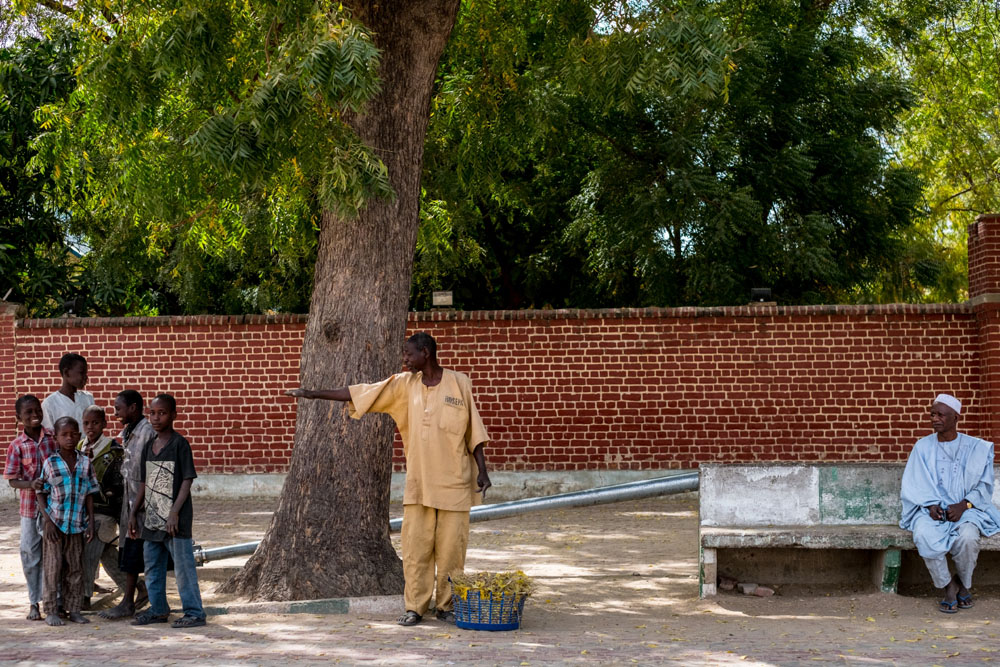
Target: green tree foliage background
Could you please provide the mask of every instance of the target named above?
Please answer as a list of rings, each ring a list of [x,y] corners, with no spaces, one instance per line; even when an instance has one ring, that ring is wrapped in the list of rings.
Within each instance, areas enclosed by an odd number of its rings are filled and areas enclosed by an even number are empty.
[[[930,300],[951,300],[965,289],[967,227],[978,214],[1000,211],[1000,4],[992,0],[947,1],[918,6],[927,14],[926,28],[910,36],[898,16],[906,7],[890,6],[884,39],[897,46],[898,59],[896,65],[901,76],[908,77],[918,100],[905,116],[893,143],[897,147],[899,159],[919,173],[923,183],[921,210],[903,266],[913,266],[913,273],[926,273]],[[913,287],[897,277],[893,290],[902,300]]]
[[[465,0],[438,75],[425,156],[421,220],[411,306],[429,308],[432,289],[453,289],[462,308],[588,307],[744,304],[751,287],[768,286],[782,303],[948,301],[965,298],[965,225],[978,213],[996,209],[1000,152],[997,77],[1000,25],[996,3],[973,0],[869,2],[719,0],[714,2],[527,0]],[[30,16],[38,36],[6,41],[0,78],[3,151],[0,232],[1,285],[37,315],[58,314],[65,299],[82,298],[85,311],[103,315],[307,310],[320,211],[324,206],[351,212],[370,196],[390,196],[380,161],[351,135],[341,115],[357,112],[376,86],[377,56],[362,28],[332,5],[178,1],[156,4],[85,2],[4,5],[4,26]]]
[[[44,40],[26,35],[16,46],[0,49],[0,197],[0,297],[7,295],[7,300],[25,304],[33,315],[46,316],[65,312],[63,303],[76,295],[80,282],[80,271],[67,238],[67,213],[53,205],[53,179],[48,171],[29,167],[34,154],[31,144],[40,131],[33,117],[39,106],[64,98],[75,85],[71,70],[74,42],[63,32]]]
[[[705,305],[745,303],[751,287],[768,286],[783,303],[947,299],[962,297],[954,268],[962,258],[918,228],[927,216],[919,170],[892,151],[903,121],[919,101],[897,60],[901,46],[915,43],[939,7],[901,5],[892,16],[873,3],[735,1],[707,3],[598,3],[591,13],[591,4],[467,2],[441,75],[425,172],[428,223],[422,231],[414,300],[426,307],[430,288],[452,288],[465,307]],[[623,83],[617,76],[622,61],[637,61],[652,54],[666,62],[700,58],[707,78],[699,85],[672,89],[636,76]],[[894,43],[883,36],[894,25]]]
[[[79,1],[65,4],[54,2],[16,4],[14,20],[27,16],[43,34],[71,31],[76,42],[72,73],[78,84],[58,99],[42,100],[34,112],[31,167],[48,178],[47,206],[68,219],[64,227],[90,249],[84,259],[91,279],[77,289],[91,311],[103,314],[308,310],[319,211],[326,209],[350,214],[372,197],[391,195],[383,164],[345,123],[345,114],[358,113],[377,88],[378,53],[364,27],[350,20],[336,4],[307,2],[167,2],[154,5]],[[31,51],[33,43],[21,41],[11,47],[14,52]]]

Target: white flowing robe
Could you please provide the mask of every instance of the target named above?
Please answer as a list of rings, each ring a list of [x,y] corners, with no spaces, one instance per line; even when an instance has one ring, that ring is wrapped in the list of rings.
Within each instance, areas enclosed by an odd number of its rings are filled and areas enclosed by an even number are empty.
[[[939,445],[936,434],[927,435],[916,443],[909,456],[903,475],[901,487],[902,513],[900,528],[911,530],[920,556],[927,558],[939,558],[948,553],[958,534],[958,526],[967,523],[974,523],[982,535],[989,536],[1000,531],[1000,514],[992,501],[994,478],[994,444],[959,432],[955,455],[960,473],[949,480],[942,479],[939,473],[938,458]],[[927,506],[937,505],[944,508],[964,499],[972,503],[975,508],[966,510],[958,522],[931,520]]]

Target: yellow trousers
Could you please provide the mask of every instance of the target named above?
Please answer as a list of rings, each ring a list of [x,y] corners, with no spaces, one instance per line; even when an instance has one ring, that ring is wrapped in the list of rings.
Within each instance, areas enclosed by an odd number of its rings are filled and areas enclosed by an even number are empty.
[[[452,610],[451,586],[447,578],[453,571],[463,571],[469,532],[469,511],[449,511],[413,504],[404,505],[401,541],[404,576],[404,600],[406,609],[424,615],[430,607],[431,595],[435,592],[436,608],[440,611]]]

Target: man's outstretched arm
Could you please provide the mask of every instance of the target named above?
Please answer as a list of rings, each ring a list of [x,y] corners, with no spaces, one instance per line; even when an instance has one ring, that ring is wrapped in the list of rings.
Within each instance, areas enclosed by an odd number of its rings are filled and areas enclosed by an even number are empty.
[[[315,399],[331,400],[347,402],[351,400],[350,391],[348,387],[341,387],[341,388],[330,390],[317,390],[295,389],[285,391],[286,395],[298,398]]]

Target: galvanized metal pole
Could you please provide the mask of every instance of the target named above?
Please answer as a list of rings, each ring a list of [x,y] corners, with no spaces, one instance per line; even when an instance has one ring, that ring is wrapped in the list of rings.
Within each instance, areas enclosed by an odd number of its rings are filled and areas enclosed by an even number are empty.
[[[524,499],[474,507],[470,512],[470,522],[479,522],[510,517],[530,512],[597,505],[680,493],[697,490],[699,485],[699,473],[691,472],[562,494]],[[220,548],[205,549],[199,546],[195,547],[195,561],[199,565],[212,561],[253,554],[260,542],[249,542]],[[401,531],[402,518],[396,518],[389,521],[390,532]]]

